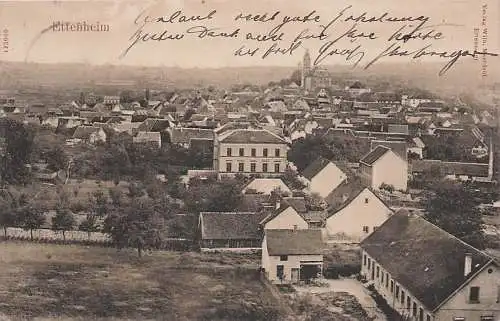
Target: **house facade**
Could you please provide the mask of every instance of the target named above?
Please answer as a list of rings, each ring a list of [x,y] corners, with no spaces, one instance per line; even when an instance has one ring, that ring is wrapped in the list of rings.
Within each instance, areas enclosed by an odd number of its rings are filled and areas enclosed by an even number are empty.
[[[372,233],[386,221],[394,212],[369,188],[365,187],[346,197],[346,200],[337,207],[331,210],[325,222],[325,233],[328,238],[334,240],[343,240],[347,241],[360,242]]]
[[[360,174],[370,185],[374,189],[379,189],[382,184],[392,185],[397,190],[406,191],[408,186],[408,163],[387,147],[379,145],[360,160]]]
[[[322,250],[324,245],[321,239],[321,231],[317,230],[267,230],[262,243],[262,269],[267,279],[274,283],[296,283],[313,279],[320,278],[322,274],[323,260]]]
[[[424,321],[497,320],[500,316],[499,304],[500,300],[500,270],[497,262],[491,257],[454,237],[421,217],[400,210],[375,232],[361,243],[362,250],[362,266],[361,273],[399,314],[413,321]]]
[[[326,197],[343,182],[347,179],[347,174],[342,171],[335,163],[323,158],[319,158],[308,166],[303,172],[302,175],[307,186],[304,191],[317,194],[322,198]]]
[[[287,163],[287,143],[283,138],[266,130],[250,129],[236,129],[222,134],[217,138],[214,148],[214,168],[220,175],[251,174],[260,174],[266,176],[280,176],[284,173]]]

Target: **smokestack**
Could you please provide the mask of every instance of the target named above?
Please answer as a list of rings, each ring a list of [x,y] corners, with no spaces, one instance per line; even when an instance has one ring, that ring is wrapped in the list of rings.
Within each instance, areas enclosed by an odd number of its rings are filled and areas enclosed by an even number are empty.
[[[466,253],[465,256],[464,272],[464,276],[466,276],[470,274],[472,269],[472,255],[470,253]]]

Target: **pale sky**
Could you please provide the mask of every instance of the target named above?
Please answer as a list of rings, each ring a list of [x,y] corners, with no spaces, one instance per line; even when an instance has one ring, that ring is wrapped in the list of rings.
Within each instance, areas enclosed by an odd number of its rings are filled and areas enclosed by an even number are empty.
[[[267,65],[297,66],[307,47],[310,51],[312,59],[317,58],[319,48],[327,42],[336,39],[353,27],[366,34],[374,32],[377,40],[361,39],[353,41],[343,38],[329,49],[354,49],[359,43],[363,57],[360,63],[367,63],[385,50],[391,43],[388,39],[392,33],[410,23],[402,22],[386,22],[358,23],[356,27],[353,21],[342,21],[350,15],[358,16],[367,11],[366,17],[378,17],[387,11],[389,17],[428,17],[423,33],[432,30],[432,25],[441,25],[436,28],[442,33],[441,40],[411,40],[406,43],[398,42],[405,50],[412,51],[431,45],[434,51],[474,50],[474,28],[485,29],[481,24],[483,16],[482,5],[486,4],[486,25],[488,36],[486,47],[489,52],[499,53],[500,33],[499,1],[491,0],[404,0],[334,0],[202,0],[118,1],[14,1],[0,2],[0,28],[9,30],[7,37],[3,31],[0,36],[3,46],[8,38],[8,52],[0,52],[0,60],[39,62],[81,62],[93,64],[117,64],[150,66],[211,67]],[[143,33],[160,33],[166,29],[169,34],[182,33],[192,27],[201,25],[229,33],[240,27],[238,38],[225,38],[199,39],[193,34],[186,34],[182,40],[149,41],[136,44],[124,58],[120,59],[120,55],[131,43],[131,36],[141,27],[133,22],[141,12],[155,18],[169,16],[179,9],[187,16],[199,15],[204,16],[213,10],[217,11],[210,20],[200,22],[170,23],[150,23],[143,27]],[[326,24],[349,5],[353,5],[328,30],[328,38],[324,40],[306,40],[290,55],[271,55],[264,60],[260,56],[274,43],[270,41],[257,42],[245,39],[247,32],[266,33],[282,21],[285,16],[304,16],[314,10],[319,16],[319,22],[288,23],[282,29],[284,36],[277,46],[288,48],[297,34],[305,28],[318,35],[321,24]],[[53,31],[49,26],[58,21],[97,23],[110,25],[110,32],[69,32]],[[274,21],[265,23],[233,21],[237,13],[272,14],[280,10]],[[252,48],[260,48],[254,57],[235,57],[234,52],[243,45]],[[346,62],[346,56],[334,55],[326,58],[322,63],[330,65],[352,63],[359,55]],[[420,61],[446,61],[441,58],[425,57]],[[398,61],[402,59],[383,57],[380,62]],[[483,50],[480,33],[478,50]],[[488,59],[498,65],[498,57]],[[47,32],[40,35],[41,31],[48,28]],[[412,61],[406,57],[401,61]],[[406,26],[408,32],[412,29]]]

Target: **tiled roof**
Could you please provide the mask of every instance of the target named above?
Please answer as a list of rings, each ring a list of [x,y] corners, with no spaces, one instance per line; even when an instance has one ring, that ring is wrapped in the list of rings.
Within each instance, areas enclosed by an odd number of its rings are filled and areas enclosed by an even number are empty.
[[[330,162],[330,161],[322,157],[320,157],[307,166],[304,170],[302,174],[302,176],[310,180],[323,170]]]
[[[161,141],[161,134],[158,132],[147,132],[139,131],[136,137],[134,137],[137,141],[144,142],[144,141],[157,142]]]
[[[275,256],[282,255],[320,255],[324,246],[321,236],[321,230],[307,230],[266,230],[266,236],[267,248],[269,255]]]
[[[277,178],[254,178],[244,189],[250,189],[254,190],[258,193],[270,194],[274,189],[279,188],[284,192],[292,193],[290,189],[281,179]]]
[[[209,129],[187,128],[172,128],[171,133],[171,142],[175,144],[189,144],[192,139],[201,139],[214,140],[214,134],[213,130]]]
[[[232,239],[261,239],[261,235],[259,227],[259,223],[265,214],[242,212],[233,212],[229,213],[221,212],[202,212],[200,215],[202,226],[201,235],[202,233],[202,239],[225,240]]]
[[[380,145],[371,151],[360,160],[361,163],[364,163],[370,166],[374,164],[379,158],[383,156],[386,152],[390,151],[390,148],[383,146]]]
[[[284,144],[286,143],[284,139],[275,134],[274,134],[267,130],[243,129],[239,129],[229,132],[219,139],[220,141],[226,143],[232,143],[249,144],[253,143],[264,144]]]
[[[361,243],[361,247],[372,257],[399,283],[404,287],[431,311],[435,310],[443,302],[456,290],[487,264],[492,261],[492,258],[458,239],[419,216],[408,214],[406,210],[401,210],[392,216],[374,232]],[[464,265],[466,252],[472,256],[472,272],[464,277]]]
[[[72,138],[81,139],[89,139],[91,134],[99,132],[99,130],[102,128],[90,126],[79,126],[79,128],[78,126],[73,134]]]
[[[329,212],[332,213],[336,212],[348,204],[362,192],[367,187],[358,177],[353,177],[353,178],[346,180],[343,182],[324,199],[329,205]]]
[[[389,148],[401,158],[404,160],[407,160],[407,143],[404,141],[388,141],[376,140],[372,140],[371,143],[371,150],[375,149],[378,145],[383,146]]]
[[[291,207],[301,216],[308,212],[306,205],[305,199],[302,197],[286,197],[281,200],[278,208],[274,210],[261,221],[261,224],[264,225],[276,217],[288,208]]]
[[[488,177],[488,164],[484,163],[476,163],[454,162],[445,162],[438,160],[414,160],[411,164],[411,172],[416,173],[429,172],[435,167],[439,168],[441,172],[446,175],[461,175],[477,177]]]
[[[145,120],[144,120],[138,128],[139,131],[150,132],[159,132],[163,131],[167,128],[169,127],[170,122],[165,119],[149,118]]]

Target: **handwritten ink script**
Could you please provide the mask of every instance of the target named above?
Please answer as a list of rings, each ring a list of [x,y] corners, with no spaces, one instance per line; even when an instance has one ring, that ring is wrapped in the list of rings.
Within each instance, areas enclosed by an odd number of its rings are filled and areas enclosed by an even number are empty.
[[[216,39],[235,43],[231,54],[238,57],[257,57],[264,59],[274,56],[293,55],[301,48],[318,47],[312,54],[313,66],[329,62],[330,58],[337,57],[355,66],[367,69],[383,59],[397,58],[416,59],[430,57],[444,61],[439,75],[443,75],[453,67],[459,59],[467,57],[473,58],[499,55],[485,49],[481,50],[464,48],[440,49],[441,44],[447,45],[447,32],[460,26],[449,24],[435,24],[430,16],[420,15],[397,16],[387,12],[376,14],[356,10],[353,6],[348,6],[336,12],[325,14],[313,10],[301,15],[291,15],[285,11],[261,12],[238,12],[229,17],[220,15],[215,9],[198,14],[184,12],[180,10],[164,15],[154,15],[143,12],[134,20],[135,32],[130,36],[128,45],[120,55],[123,59],[132,49],[145,43],[169,42],[172,47],[177,42],[193,39],[204,41]]]

